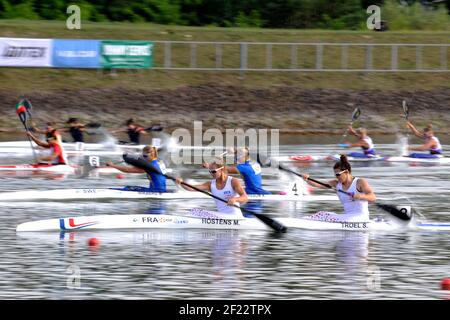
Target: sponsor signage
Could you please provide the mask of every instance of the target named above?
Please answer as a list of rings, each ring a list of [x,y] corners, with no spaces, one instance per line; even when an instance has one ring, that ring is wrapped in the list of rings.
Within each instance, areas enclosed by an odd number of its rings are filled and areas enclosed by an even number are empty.
[[[153,63],[153,43],[146,41],[101,41],[101,66],[104,68],[151,68]]]
[[[30,67],[51,67],[51,54],[52,40],[48,39],[3,38],[0,38],[0,66]]]
[[[100,68],[100,51],[101,41],[97,40],[54,40],[52,48],[52,64],[54,67],[71,68]]]

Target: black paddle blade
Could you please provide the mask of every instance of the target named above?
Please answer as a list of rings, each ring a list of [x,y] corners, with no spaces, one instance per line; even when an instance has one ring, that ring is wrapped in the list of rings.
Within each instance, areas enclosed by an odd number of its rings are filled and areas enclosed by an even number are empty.
[[[354,121],[360,116],[361,112],[362,111],[358,108],[356,108],[353,113],[352,118],[353,122]]]
[[[278,232],[283,232],[283,233],[287,231],[287,227],[283,225],[275,220],[265,215],[252,212],[250,213],[252,214],[266,224],[273,229]]]
[[[152,172],[154,173],[158,173],[163,175],[167,178],[174,180],[176,178],[173,178],[167,175],[163,174],[157,169],[150,164],[148,160],[144,158],[140,155],[134,155],[126,154],[127,153],[123,154],[123,160],[127,163],[134,166],[144,170],[148,173]]]
[[[397,207],[385,204],[380,204],[376,203],[376,206],[385,211],[389,213],[399,219],[405,221],[410,221],[412,217],[411,214],[409,214],[405,208],[399,209]]]
[[[99,128],[103,125],[99,123],[91,122],[93,123],[87,123],[85,126],[88,128]]]
[[[27,109],[27,113],[30,114],[31,114],[31,111],[33,107],[32,106],[31,102],[26,98],[24,98],[23,101],[23,103],[26,109]]]

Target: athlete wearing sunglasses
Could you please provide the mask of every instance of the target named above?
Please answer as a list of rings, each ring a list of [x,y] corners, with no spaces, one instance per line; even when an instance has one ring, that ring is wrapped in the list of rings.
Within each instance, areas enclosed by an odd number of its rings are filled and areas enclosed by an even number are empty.
[[[333,168],[336,179],[329,181],[328,184],[337,189],[352,194],[348,195],[337,191],[337,195],[344,208],[344,214],[339,214],[321,211],[309,217],[310,219],[329,221],[348,222],[364,222],[369,221],[369,214],[368,203],[376,201],[376,196],[366,179],[353,177],[351,166],[346,156],[341,154],[340,161],[336,162]],[[304,174],[303,177],[309,185],[320,188],[324,188],[326,187],[309,180],[309,174]]]
[[[251,160],[250,155],[249,149],[246,147],[239,149],[235,152],[237,165],[235,166],[226,166],[227,172],[231,174],[240,174],[244,180],[245,188],[245,192],[248,194],[269,194],[271,193],[263,189],[262,184],[262,173],[261,166],[256,162]],[[203,165],[204,167],[208,167],[206,161]]]
[[[230,217],[235,217],[239,218],[243,217],[242,212],[240,209],[234,206],[246,203],[248,201],[248,197],[239,180],[230,176],[228,176],[227,171],[222,160],[216,160],[216,161],[208,165],[209,172],[213,180],[211,180],[199,185],[193,185],[202,190],[208,191],[219,198],[229,201],[226,203],[215,199],[215,201],[218,213],[225,214]],[[196,191],[180,183],[184,180],[177,177],[176,182],[188,191]]]

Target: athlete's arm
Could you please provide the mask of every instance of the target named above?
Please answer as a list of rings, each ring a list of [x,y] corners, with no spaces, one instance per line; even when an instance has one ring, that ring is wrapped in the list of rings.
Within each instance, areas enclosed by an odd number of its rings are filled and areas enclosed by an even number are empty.
[[[119,170],[123,172],[130,173],[145,173],[145,170],[136,167],[128,166],[116,165],[110,161],[106,163],[106,166],[108,166]]]
[[[407,123],[407,127],[411,129],[410,130],[414,133],[413,134],[420,138],[424,138],[424,135],[416,129],[412,123],[408,121]]]
[[[362,140],[359,141],[355,143],[350,143],[348,144],[348,148],[357,147],[364,147],[368,148],[369,146],[367,142]]]
[[[309,174],[303,174],[302,176],[305,181],[306,181],[308,185],[318,188],[323,189],[328,189],[328,188],[324,186],[313,181],[309,180]],[[333,187],[336,187],[337,183],[337,180],[331,180],[327,182],[329,183],[328,184]]]
[[[428,151],[437,145],[436,144],[434,141],[431,140],[421,146],[415,147],[409,147],[409,150],[414,151]]]
[[[35,137],[31,132],[27,131],[27,135],[38,145],[45,148],[50,148],[50,144],[40,140]]]
[[[211,182],[209,181],[206,182],[202,184],[194,185],[192,185],[198,189],[206,191],[210,191],[211,190],[210,186]],[[176,184],[180,185],[183,188],[188,191],[198,191],[183,184],[182,185],[183,180],[182,178],[176,178]]]
[[[240,172],[237,168],[236,166],[226,166],[226,169],[228,173],[235,174],[240,174]]]
[[[237,202],[243,204],[247,202],[248,201],[248,197],[242,185],[238,179],[234,178],[232,178],[232,186],[235,191],[239,194],[239,197],[233,197],[229,199],[227,204],[230,206],[234,205]]]
[[[366,200],[370,202],[375,202],[376,200],[376,196],[372,189],[368,183],[365,179],[359,178],[357,184],[357,190],[363,193],[358,194],[354,194],[353,199],[358,200]]]
[[[349,126],[348,128],[348,132],[352,135],[359,137],[359,136],[356,131],[351,127],[353,126]]]

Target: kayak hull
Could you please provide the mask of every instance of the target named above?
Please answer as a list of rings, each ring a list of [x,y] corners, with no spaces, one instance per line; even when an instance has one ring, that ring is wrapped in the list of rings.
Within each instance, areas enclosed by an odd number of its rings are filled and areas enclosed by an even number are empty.
[[[83,230],[146,229],[221,229],[268,230],[269,227],[256,218],[226,218],[224,215],[216,218],[208,217],[198,217],[179,215],[161,215],[149,214],[147,215],[106,215],[92,216],[70,217],[55,219],[51,219],[28,222],[23,223],[17,226],[16,231],[21,232],[53,231],[66,232]],[[303,218],[273,218],[290,229],[331,230],[358,231],[376,231],[411,230],[450,231],[450,223],[416,223],[412,220],[408,225],[399,224],[395,222],[382,220],[373,220],[365,222],[327,222],[314,220]]]

